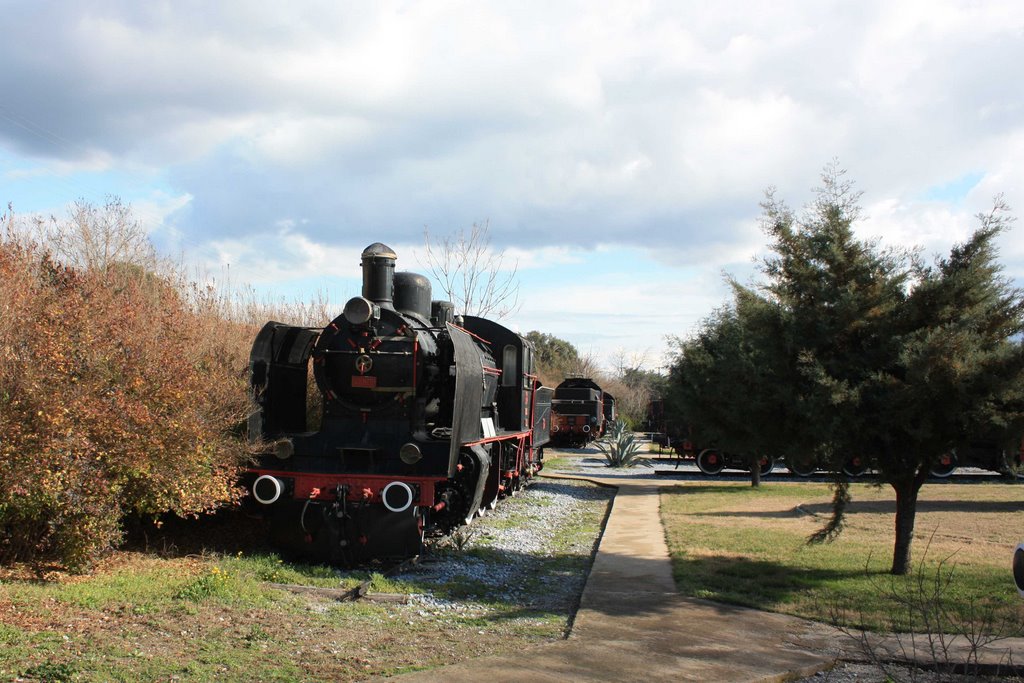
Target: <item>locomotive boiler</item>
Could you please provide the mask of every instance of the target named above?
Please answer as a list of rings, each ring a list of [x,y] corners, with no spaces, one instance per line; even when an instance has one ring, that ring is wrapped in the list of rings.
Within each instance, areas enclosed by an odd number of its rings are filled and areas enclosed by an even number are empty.
[[[268,321],[255,340],[250,359],[251,393],[256,409],[249,419],[250,439],[265,446],[246,476],[253,500],[269,520],[275,542],[286,549],[336,564],[353,564],[376,558],[400,558],[418,554],[425,535],[446,534],[494,505],[500,497],[523,487],[540,469],[550,426],[551,390],[538,384],[531,343],[502,325],[478,316],[455,317],[452,303],[432,300],[429,280],[420,274],[395,272],[396,253],[377,242],[362,251],[362,294],[346,302],[342,314],[321,330]]]

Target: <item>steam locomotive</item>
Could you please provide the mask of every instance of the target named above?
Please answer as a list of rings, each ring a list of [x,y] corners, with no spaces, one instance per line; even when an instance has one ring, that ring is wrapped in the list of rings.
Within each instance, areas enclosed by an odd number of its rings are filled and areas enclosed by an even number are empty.
[[[502,325],[480,317],[456,317],[451,302],[431,300],[430,282],[420,274],[395,272],[396,253],[377,242],[362,251],[362,295],[347,301],[342,313],[323,330],[268,322],[257,335],[250,356],[250,390],[256,409],[249,419],[249,439],[265,446],[245,477],[254,501],[268,519],[274,541],[285,550],[334,564],[353,564],[376,558],[402,558],[418,554],[425,535],[446,534],[494,506],[499,498],[525,486],[543,465],[543,448],[549,439],[551,390],[538,383],[531,343]]]
[[[552,412],[551,441],[552,445],[573,448],[581,447],[603,435],[607,425],[615,419],[615,399],[591,379],[580,377],[574,377],[566,379],[555,388],[552,401]]]

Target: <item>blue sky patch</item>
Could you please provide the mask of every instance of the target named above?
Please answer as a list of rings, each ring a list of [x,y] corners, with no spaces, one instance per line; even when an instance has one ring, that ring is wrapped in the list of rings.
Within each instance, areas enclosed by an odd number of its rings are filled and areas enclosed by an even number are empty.
[[[936,185],[926,189],[923,196],[925,201],[941,201],[960,205],[966,198],[968,194],[984,177],[986,173],[979,171],[973,171],[942,185]]]

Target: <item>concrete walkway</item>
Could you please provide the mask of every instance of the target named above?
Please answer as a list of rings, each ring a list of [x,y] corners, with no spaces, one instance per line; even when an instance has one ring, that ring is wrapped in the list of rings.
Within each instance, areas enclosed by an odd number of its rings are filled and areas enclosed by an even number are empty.
[[[853,656],[857,643],[826,625],[788,616],[687,598],[677,595],[659,512],[659,489],[668,482],[651,479],[611,479],[569,475],[546,475],[551,477],[587,479],[599,484],[619,487],[569,638],[509,655],[473,659],[456,665],[393,677],[403,681],[691,681],[788,681],[831,668],[839,656]],[[1017,656],[1018,663],[1024,660],[1024,643],[1013,643]],[[1001,644],[1003,650],[990,656],[999,662],[1007,643]]]

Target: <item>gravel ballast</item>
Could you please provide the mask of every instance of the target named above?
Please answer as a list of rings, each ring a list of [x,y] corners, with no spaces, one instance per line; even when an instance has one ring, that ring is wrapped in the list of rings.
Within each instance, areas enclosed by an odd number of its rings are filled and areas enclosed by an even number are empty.
[[[419,563],[391,578],[398,582],[408,582],[420,589],[410,597],[410,607],[423,616],[485,616],[494,611],[503,611],[512,606],[521,611],[563,614],[570,619],[579,601],[614,491],[584,481],[540,479],[526,490],[499,503],[498,507],[447,538],[435,540]]]

